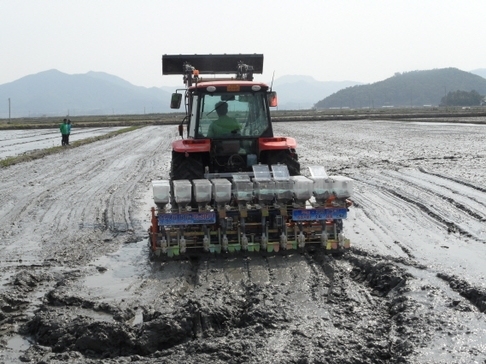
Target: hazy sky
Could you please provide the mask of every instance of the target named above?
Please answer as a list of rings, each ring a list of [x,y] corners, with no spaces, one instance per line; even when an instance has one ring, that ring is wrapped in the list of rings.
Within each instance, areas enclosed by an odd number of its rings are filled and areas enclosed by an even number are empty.
[[[452,67],[467,71],[486,67],[486,0],[276,0],[272,1],[260,0],[183,0],[0,0],[0,85],[28,75],[55,68],[67,74],[85,73],[91,70],[111,73],[139,86],[182,86],[181,76],[161,76],[161,54],[179,54],[264,53],[264,74],[255,78],[264,81],[270,81],[274,71],[276,78],[286,75],[310,75],[321,81],[340,81],[347,80],[370,83],[389,78],[396,72]]]

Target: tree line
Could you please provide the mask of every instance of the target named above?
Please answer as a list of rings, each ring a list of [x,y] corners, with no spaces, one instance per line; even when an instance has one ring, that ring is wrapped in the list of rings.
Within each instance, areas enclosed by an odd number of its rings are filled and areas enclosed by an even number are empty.
[[[414,107],[428,105],[461,105],[466,106],[479,105],[483,97],[480,95],[486,95],[486,79],[474,74],[453,68],[422,71],[413,71],[401,73],[396,73],[390,78],[372,84],[352,86],[341,90],[321,100],[313,106],[318,109],[331,108],[374,108],[390,106],[401,107]],[[460,104],[465,101],[469,104]]]
[[[482,104],[485,97],[484,95],[480,95],[477,91],[473,90],[469,92],[465,91],[458,90],[454,92],[449,92],[446,96],[441,99],[440,106],[478,106]]]

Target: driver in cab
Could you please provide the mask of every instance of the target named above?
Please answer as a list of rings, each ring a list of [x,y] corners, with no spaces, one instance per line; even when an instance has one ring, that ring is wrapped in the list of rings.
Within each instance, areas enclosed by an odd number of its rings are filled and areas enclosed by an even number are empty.
[[[228,105],[225,101],[221,101],[215,104],[215,109],[218,115],[218,119],[212,122],[209,127],[207,137],[220,137],[225,135],[229,135],[238,133],[241,129],[241,127],[237,120],[231,117],[227,116],[228,109]]]

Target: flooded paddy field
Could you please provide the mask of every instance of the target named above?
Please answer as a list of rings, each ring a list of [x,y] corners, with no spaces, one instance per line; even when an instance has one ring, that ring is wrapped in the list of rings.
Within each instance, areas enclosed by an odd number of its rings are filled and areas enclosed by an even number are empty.
[[[168,177],[172,141],[177,137],[176,126],[152,126],[32,161],[0,169],[0,249],[0,362],[73,363],[228,363],[484,363],[486,348],[486,134],[486,125],[439,124],[357,120],[353,121],[275,123],[275,133],[296,138],[301,166],[322,164],[330,174],[341,174],[355,179],[353,205],[344,224],[345,233],[352,241],[352,250],[336,258],[319,252],[281,256],[224,257],[162,263],[150,260],[146,232],[150,223],[151,181]]]
[[[2,130],[0,133],[0,159],[8,157],[13,157],[25,153],[61,145],[61,135],[59,129],[25,129],[21,130]],[[79,128],[74,126],[70,135],[70,142],[106,134],[110,132],[122,129],[122,127]]]

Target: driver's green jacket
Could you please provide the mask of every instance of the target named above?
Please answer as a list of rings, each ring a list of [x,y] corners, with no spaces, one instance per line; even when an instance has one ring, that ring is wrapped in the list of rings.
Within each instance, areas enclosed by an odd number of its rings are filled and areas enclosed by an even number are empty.
[[[216,120],[211,123],[209,127],[207,137],[218,137],[231,134],[236,133],[240,131],[241,127],[237,120],[226,115],[222,115]]]

